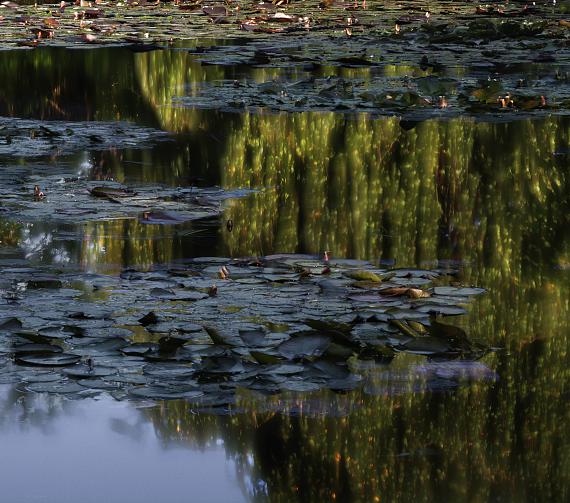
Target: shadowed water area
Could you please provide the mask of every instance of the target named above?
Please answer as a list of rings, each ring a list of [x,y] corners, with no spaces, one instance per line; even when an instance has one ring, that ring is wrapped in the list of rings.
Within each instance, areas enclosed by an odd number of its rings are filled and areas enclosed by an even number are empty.
[[[566,501],[569,492],[568,377],[570,267],[569,116],[530,100],[548,88],[566,100],[568,66],[539,62],[499,69],[485,85],[490,70],[464,62],[444,69],[387,63],[371,66],[356,58],[321,65],[309,46],[310,65],[296,47],[270,48],[230,40],[221,45],[203,41],[145,53],[131,47],[71,50],[58,48],[0,52],[0,440],[3,450],[0,473],[5,501],[368,501]],[[503,108],[496,102],[523,77],[534,84],[525,106]],[[440,95],[447,95],[449,107],[440,107]],[[36,184],[46,197],[33,197]]]

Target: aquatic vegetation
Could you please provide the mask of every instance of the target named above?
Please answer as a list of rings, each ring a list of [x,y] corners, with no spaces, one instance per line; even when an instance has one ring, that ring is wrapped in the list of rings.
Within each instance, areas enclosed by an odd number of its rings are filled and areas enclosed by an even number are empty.
[[[308,256],[278,255],[252,260],[244,259],[196,258],[185,267],[144,272],[125,270],[119,278],[71,273],[53,277],[36,270],[5,270],[3,280],[10,303],[2,307],[0,330],[3,334],[1,352],[13,358],[16,365],[48,368],[37,372],[24,370],[28,390],[61,393],[107,390],[118,398],[192,399],[200,406],[226,406],[235,403],[234,390],[244,387],[271,394],[281,391],[315,392],[322,387],[345,391],[360,387],[359,359],[389,363],[397,352],[471,361],[479,359],[489,350],[485,345],[470,341],[465,331],[437,322],[438,317],[465,313],[471,296],[483,293],[483,289],[428,287],[456,271],[397,269],[384,276],[380,287],[367,294],[359,278],[386,273],[360,261],[340,260],[320,261]],[[428,387],[455,387],[472,374],[450,368],[451,372],[419,370],[417,375]],[[19,382],[22,370],[5,360],[1,368],[4,382]],[[83,293],[87,288],[106,291],[105,300],[91,300]],[[412,287],[423,294],[411,298],[404,293]],[[209,288],[215,281],[218,285],[214,296]],[[59,374],[57,367],[67,367]]]

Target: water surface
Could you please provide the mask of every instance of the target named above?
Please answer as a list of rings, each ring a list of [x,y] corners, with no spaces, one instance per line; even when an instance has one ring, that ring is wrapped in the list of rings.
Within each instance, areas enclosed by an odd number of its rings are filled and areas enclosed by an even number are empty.
[[[568,180],[570,120],[561,116],[483,118],[470,116],[409,121],[360,113],[309,112],[297,113],[230,113],[170,104],[173,97],[189,95],[199,81],[247,77],[265,71],[202,65],[182,53],[165,51],[142,55],[109,51],[30,53],[0,55],[14,67],[0,109],[4,116],[66,120],[127,120],[177,134],[171,139],[139,147],[112,149],[89,148],[38,158],[1,157],[0,172],[18,172],[24,181],[44,172],[135,184],[255,189],[250,196],[225,202],[220,217],[177,225],[152,225],[135,218],[72,224],[55,223],[48,214],[27,222],[7,215],[0,222],[2,266],[38,265],[54,270],[95,272],[116,276],[128,267],[146,271],[161,265],[184,264],[190,257],[211,256],[239,257],[288,252],[370,260],[384,267],[434,268],[446,264],[459,268],[458,282],[488,289],[469,308],[468,314],[453,319],[470,337],[493,348],[478,362],[490,372],[474,372],[452,389],[419,388],[413,376],[429,362],[425,356],[398,354],[390,364],[370,360],[366,387],[351,392],[265,395],[240,390],[235,409],[227,415],[197,413],[191,403],[170,400],[146,407],[103,397],[78,401],[4,386],[1,393],[2,487],[8,501],[217,501],[565,501],[569,492],[568,395],[570,216]],[[36,57],[41,63],[38,82],[28,89],[23,79]],[[16,91],[23,85],[28,99],[16,99]]]

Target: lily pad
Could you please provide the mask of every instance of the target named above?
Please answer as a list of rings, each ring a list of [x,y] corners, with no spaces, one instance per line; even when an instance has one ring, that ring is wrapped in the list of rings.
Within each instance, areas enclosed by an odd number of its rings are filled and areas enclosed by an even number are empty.
[[[80,378],[95,378],[107,376],[116,373],[116,369],[102,367],[98,366],[95,367],[86,365],[79,365],[72,367],[63,369],[61,372],[69,377]]]
[[[330,337],[319,335],[305,335],[295,337],[281,344],[278,348],[280,354],[289,359],[308,358],[312,358],[320,356],[325,352],[330,345],[331,341]]]
[[[451,347],[440,339],[429,337],[419,337],[405,343],[401,346],[406,351],[413,354],[431,355],[436,354],[441,354],[450,351]]]
[[[435,295],[456,296],[461,296],[468,297],[481,294],[485,292],[485,289],[481,288],[467,287],[438,286],[433,288],[433,292]]]
[[[54,367],[65,366],[72,365],[80,361],[81,357],[77,355],[65,353],[59,354],[33,355],[17,355],[15,359],[16,363],[23,365]]]
[[[137,398],[162,400],[175,399],[195,399],[204,395],[204,393],[193,386],[187,385],[172,385],[166,386],[154,385],[152,386],[145,386],[132,388],[128,391],[130,395]]]

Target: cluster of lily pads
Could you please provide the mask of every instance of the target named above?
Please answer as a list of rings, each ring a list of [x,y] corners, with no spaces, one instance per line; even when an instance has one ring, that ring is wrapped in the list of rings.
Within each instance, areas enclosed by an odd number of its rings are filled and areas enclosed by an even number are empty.
[[[166,132],[125,123],[87,123],[60,121],[38,121],[0,117],[0,158],[1,172],[0,197],[2,201],[0,212],[4,218],[27,222],[47,221],[68,224],[85,223],[96,219],[103,220],[137,218],[144,224],[175,224],[220,215],[225,200],[246,195],[246,190],[224,190],[218,187],[169,187],[145,184],[125,186],[110,178],[93,176],[91,166],[82,167],[70,156],[76,151],[92,151],[109,149],[111,145],[115,148],[140,148],[171,139]],[[42,156],[54,155],[53,163],[46,164]],[[25,166],[12,162],[14,158],[27,159]]]
[[[278,78],[262,82],[226,80],[202,83],[199,87],[194,87],[191,95],[173,98],[174,104],[209,109],[219,109],[225,111],[238,111],[264,109],[291,112],[322,111],[346,112],[366,112],[374,114],[398,113],[407,116],[427,117],[438,116],[451,117],[465,112],[508,115],[510,121],[513,111],[520,117],[524,114],[556,110],[564,111],[570,103],[567,86],[553,74],[544,75],[529,84],[519,72],[492,79],[474,74],[460,78],[442,75],[427,75],[413,77],[414,70],[410,70],[409,75],[394,77],[371,73],[366,77],[340,77],[331,75],[319,77],[306,73],[304,78],[292,77],[284,73]],[[423,74],[418,68],[417,73]]]
[[[107,150],[111,148],[121,148],[142,147],[168,138],[167,133],[158,130],[124,122],[89,122],[47,121],[17,118],[13,117],[0,117],[0,159],[29,158],[35,158],[59,155],[63,153],[68,154],[86,149],[91,150]]]
[[[137,42],[152,42],[203,37],[253,36],[272,37],[295,34],[341,34],[346,37],[356,38],[370,34],[402,36],[419,32],[431,34],[433,42],[461,42],[462,38],[483,35],[490,38],[515,37],[543,34],[557,34],[566,30],[568,25],[561,23],[566,8],[546,1],[524,6],[517,2],[493,8],[462,1],[438,2],[420,6],[411,0],[377,3],[310,0],[303,2],[247,2],[239,0],[231,2],[173,1],[175,2],[78,0],[72,5],[57,3],[38,4],[28,0],[21,2],[4,1],[0,3],[0,32],[3,44],[31,47],[46,43],[65,44],[95,44]]]
[[[325,260],[303,255],[277,255],[250,259],[196,258],[184,264],[148,271],[126,270],[118,277],[73,272],[51,275],[42,270],[25,267],[4,268],[0,286],[4,302],[0,307],[0,383],[18,383],[28,391],[61,393],[74,398],[106,391],[118,399],[183,399],[195,402],[197,407],[214,408],[233,405],[238,387],[271,394],[285,391],[308,392],[324,388],[343,393],[364,386],[364,392],[379,392],[369,379],[363,379],[370,368],[390,369],[390,363],[399,352],[426,356],[427,361],[415,371],[414,389],[430,390],[456,386],[466,379],[490,379],[491,372],[478,361],[490,348],[471,340],[461,328],[442,322],[442,317],[465,314],[468,302],[483,289],[451,285],[454,269],[380,269],[367,262],[352,260]],[[403,376],[395,377],[393,392],[401,391]]]

